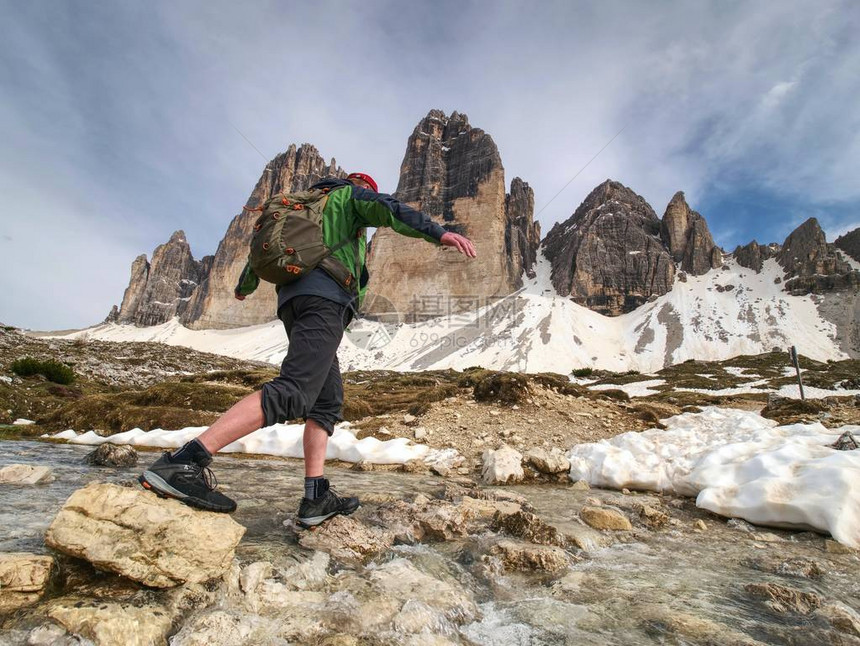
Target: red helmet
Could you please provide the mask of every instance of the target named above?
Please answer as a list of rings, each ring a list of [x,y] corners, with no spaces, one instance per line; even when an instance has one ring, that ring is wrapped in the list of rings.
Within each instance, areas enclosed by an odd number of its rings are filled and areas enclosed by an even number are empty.
[[[349,180],[354,178],[362,180],[368,183],[372,188],[376,192],[378,192],[378,186],[375,180],[369,175],[364,173],[358,172],[348,174],[347,179]]]

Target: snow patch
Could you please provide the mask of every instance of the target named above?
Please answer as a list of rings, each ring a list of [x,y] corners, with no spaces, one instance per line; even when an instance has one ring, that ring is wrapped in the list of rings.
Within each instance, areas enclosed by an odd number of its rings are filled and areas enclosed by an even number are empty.
[[[756,524],[785,528],[810,529],[829,533],[841,542],[856,548],[860,547],[860,490],[855,486],[860,479],[860,451],[837,451],[829,446],[844,432],[860,433],[860,426],[846,426],[829,430],[819,423],[781,426],[750,411],[708,407],[700,413],[687,413],[664,420],[667,429],[625,433],[608,440],[574,446],[569,453],[572,480],[584,479],[594,486],[671,492],[696,498],[696,505],[725,517],[739,517]]]
[[[422,460],[432,465],[451,467],[460,463],[462,459],[454,449],[438,450],[432,449],[422,444],[415,444],[405,437],[384,441],[371,437],[358,440],[350,429],[347,422],[336,426],[327,446],[326,459],[336,459],[348,462],[366,461],[377,464],[402,464],[411,460]],[[101,437],[93,431],[78,434],[73,430],[68,430],[52,435],[50,439],[63,439],[73,444],[98,445],[105,443],[162,448],[168,449],[177,448],[200,435],[208,427],[187,427],[179,430],[155,429],[147,432],[137,428],[107,437]],[[261,454],[292,458],[303,458],[303,424],[276,424],[258,430],[224,447],[220,452]]]

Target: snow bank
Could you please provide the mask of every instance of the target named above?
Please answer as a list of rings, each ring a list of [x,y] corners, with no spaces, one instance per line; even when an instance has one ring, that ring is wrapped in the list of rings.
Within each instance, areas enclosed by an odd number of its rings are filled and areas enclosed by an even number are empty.
[[[860,549],[860,451],[837,451],[829,447],[845,430],[860,434],[860,426],[847,426],[829,430],[819,423],[781,426],[750,411],[709,407],[696,414],[687,413],[664,420],[667,429],[625,433],[609,440],[575,446],[569,454],[571,480],[585,479],[594,486],[675,492],[682,495],[697,496],[696,505],[725,517],[739,517],[756,524],[787,528],[812,529],[827,532],[843,543]]]
[[[425,445],[412,443],[407,437],[383,441],[370,437],[358,440],[349,429],[349,424],[345,423],[337,426],[328,443],[326,458],[352,462],[366,461],[377,464],[401,464],[414,459],[423,460],[429,464],[449,467],[462,460],[455,450],[432,450]],[[102,437],[91,431],[79,434],[71,429],[49,436],[53,439],[62,439],[74,444],[99,445],[104,443],[123,444],[146,447],[177,448],[201,434],[207,427],[189,427],[176,431],[157,429],[147,432],[137,428],[107,437]],[[221,452],[250,453],[296,458],[303,458],[303,425],[276,424],[256,431],[226,446]]]

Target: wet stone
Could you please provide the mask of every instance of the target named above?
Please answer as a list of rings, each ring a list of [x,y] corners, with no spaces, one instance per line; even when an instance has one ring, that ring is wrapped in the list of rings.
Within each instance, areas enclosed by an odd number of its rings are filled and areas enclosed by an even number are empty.
[[[558,547],[503,540],[493,546],[490,550],[489,555],[500,559],[502,567],[505,571],[536,572],[557,572],[567,567],[570,563],[570,559],[566,552]]]
[[[52,468],[45,466],[37,466],[22,464],[11,464],[0,469],[0,484],[21,485],[30,485],[41,484],[49,482],[53,479]]]
[[[124,467],[136,466],[139,458],[137,451],[133,447],[126,445],[119,445],[108,443],[104,443],[83,458],[87,464],[97,466]]]
[[[0,553],[0,613],[17,609],[37,602],[43,594],[47,586],[54,568],[54,559],[48,556],[18,552],[14,553]]]
[[[604,507],[585,506],[580,511],[580,516],[584,522],[594,529],[603,530],[614,530],[619,531],[632,530],[632,525],[627,517],[619,511]]]
[[[775,557],[758,557],[747,559],[743,562],[745,566],[755,570],[786,576],[798,577],[816,580],[821,579],[823,575],[823,571],[817,562],[813,560],[799,557],[786,559]]]
[[[807,592],[775,583],[752,583],[744,586],[744,590],[754,598],[761,599],[775,612],[780,614],[793,613],[807,615],[822,605],[821,597],[813,592]]]
[[[309,530],[302,531],[299,537],[299,542],[304,548],[319,550],[327,553],[337,560],[349,562],[359,562],[364,561],[390,548],[394,542],[394,533],[389,531],[368,526],[353,518],[341,515],[333,518],[316,528]]]

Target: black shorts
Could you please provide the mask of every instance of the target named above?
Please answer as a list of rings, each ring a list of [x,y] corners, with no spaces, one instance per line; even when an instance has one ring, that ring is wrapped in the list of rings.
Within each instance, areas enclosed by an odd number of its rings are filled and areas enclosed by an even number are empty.
[[[323,427],[330,436],[333,432],[334,424],[342,420],[343,388],[337,354],[344,330],[353,317],[353,308],[319,296],[299,295],[288,300],[277,312],[284,325],[289,341],[288,351],[281,365],[280,375],[262,387],[262,404],[266,426],[297,418],[312,419]]]

